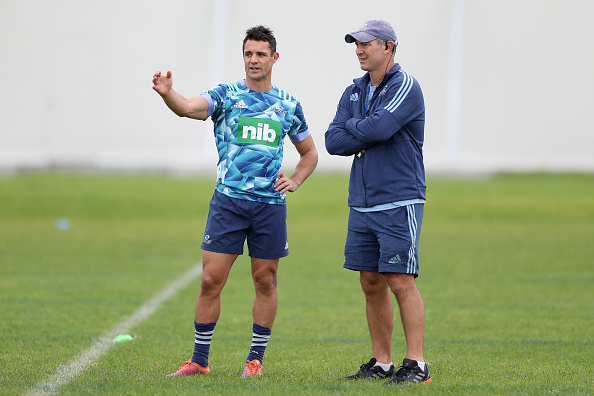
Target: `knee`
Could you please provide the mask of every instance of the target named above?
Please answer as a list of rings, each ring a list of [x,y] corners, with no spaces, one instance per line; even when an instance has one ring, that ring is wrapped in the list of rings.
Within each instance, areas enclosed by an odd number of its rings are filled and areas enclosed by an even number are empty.
[[[361,273],[360,279],[360,283],[363,291],[366,295],[370,295],[382,293],[386,292],[388,286],[384,277],[382,274],[374,273],[365,274]]]
[[[391,291],[396,295],[402,294],[407,292],[411,290],[416,290],[416,286],[414,276],[410,274],[394,274],[390,276],[389,275],[387,280]]]
[[[216,292],[220,292],[224,286],[225,280],[220,276],[207,272],[203,272],[201,279],[201,292],[205,292],[209,293]]]
[[[273,292],[276,288],[277,281],[276,274],[270,271],[257,271],[253,276],[254,287],[257,292],[265,294],[269,294]]]

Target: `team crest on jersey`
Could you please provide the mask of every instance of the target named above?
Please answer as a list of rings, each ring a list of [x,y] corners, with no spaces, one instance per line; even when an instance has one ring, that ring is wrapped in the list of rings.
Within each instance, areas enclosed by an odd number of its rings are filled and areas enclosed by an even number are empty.
[[[281,106],[277,106],[279,107],[276,107],[274,111],[277,113],[279,113],[285,115],[287,114],[287,111]]]
[[[281,128],[281,123],[273,120],[247,117],[239,117],[238,132],[238,143],[260,144],[272,147],[278,147]]]

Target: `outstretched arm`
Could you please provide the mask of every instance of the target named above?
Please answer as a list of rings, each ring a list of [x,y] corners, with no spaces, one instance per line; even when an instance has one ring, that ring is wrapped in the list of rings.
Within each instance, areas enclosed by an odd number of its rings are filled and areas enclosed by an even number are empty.
[[[186,98],[172,89],[172,74],[170,70],[164,75],[158,70],[153,76],[153,89],[160,94],[167,106],[177,115],[181,117],[185,117],[194,119],[205,120],[208,116],[208,103],[206,99],[202,97],[196,97]]]
[[[300,142],[293,142],[297,150],[300,155],[300,159],[296,166],[294,173],[290,178],[284,175],[281,169],[278,174],[279,178],[274,185],[275,190],[282,194],[288,191],[292,192],[296,191],[299,187],[309,176],[313,172],[317,165],[318,159],[318,153],[311,135]]]

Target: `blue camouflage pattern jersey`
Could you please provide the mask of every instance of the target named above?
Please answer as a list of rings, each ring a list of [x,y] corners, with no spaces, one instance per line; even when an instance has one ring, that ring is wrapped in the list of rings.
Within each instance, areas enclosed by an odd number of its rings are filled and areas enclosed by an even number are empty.
[[[216,190],[230,197],[273,204],[286,204],[286,194],[279,194],[273,187],[281,167],[283,156],[284,139],[287,134],[293,143],[300,142],[310,135],[300,102],[290,94],[276,87],[267,92],[257,92],[248,88],[244,80],[233,84],[223,84],[202,94],[209,104],[208,115],[213,120],[215,139],[219,158],[217,170],[217,185]]]

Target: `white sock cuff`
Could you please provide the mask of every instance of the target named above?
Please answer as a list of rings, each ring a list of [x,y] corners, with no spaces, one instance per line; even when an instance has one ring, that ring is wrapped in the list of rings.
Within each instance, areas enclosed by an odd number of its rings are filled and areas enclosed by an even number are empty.
[[[383,370],[387,372],[393,364],[391,361],[389,364],[384,364],[376,361],[375,365],[373,366],[380,366]]]

